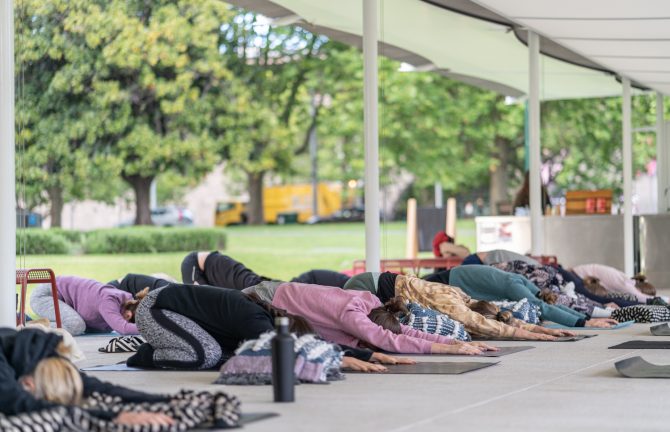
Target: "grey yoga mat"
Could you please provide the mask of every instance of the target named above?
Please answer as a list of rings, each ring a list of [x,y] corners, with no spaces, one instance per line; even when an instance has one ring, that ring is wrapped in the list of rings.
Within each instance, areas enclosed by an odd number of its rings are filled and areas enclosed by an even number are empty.
[[[670,341],[651,341],[637,340],[634,340],[626,342],[613,346],[609,347],[609,349],[670,349]]]
[[[615,363],[615,367],[619,373],[627,377],[634,378],[670,378],[670,365],[658,365],[647,362],[640,356],[634,357],[619,361]]]
[[[407,356],[415,357],[418,356],[439,356],[437,355],[445,356],[470,357],[500,357],[511,354],[535,348],[532,346],[507,346],[505,347],[498,347],[500,351],[486,351],[481,354],[474,356],[463,354],[408,354]],[[402,354],[396,354],[399,356],[405,356]]]
[[[240,427],[250,423],[275,417],[279,416],[279,413],[267,412],[256,412],[252,413],[242,413],[240,417],[239,425]],[[229,429],[224,429],[204,428],[200,427],[202,428],[192,430],[195,432],[202,432],[206,431],[210,432],[214,431],[231,430]]]
[[[660,336],[670,336],[670,327],[667,322],[662,324],[656,325],[651,327],[650,330],[653,335]]]
[[[127,372],[137,372],[141,371],[148,372],[170,372],[174,371],[179,372],[216,372],[218,369],[213,369],[195,370],[191,369],[187,370],[183,369],[149,369],[133,367],[129,367],[125,362],[117,363],[117,364],[93,366],[81,368],[81,371],[87,371],[85,372],[96,371],[104,371]]]
[[[411,365],[386,365],[389,371],[384,374],[461,374],[484,368],[498,364],[500,362],[423,362]],[[368,372],[344,371],[347,373],[364,373],[369,374]]]

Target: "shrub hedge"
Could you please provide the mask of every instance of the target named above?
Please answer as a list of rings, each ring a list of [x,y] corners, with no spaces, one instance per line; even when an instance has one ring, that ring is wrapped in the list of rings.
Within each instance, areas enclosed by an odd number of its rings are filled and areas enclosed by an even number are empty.
[[[167,228],[149,227],[128,227],[87,232],[55,228],[51,229],[23,229],[18,231],[16,236],[17,246],[17,254],[66,254],[71,253],[73,249],[78,250],[83,244],[83,252],[92,254],[131,253],[180,252],[194,250],[221,250],[225,248],[226,236],[223,229],[215,228],[187,228],[171,227]]]
[[[130,227],[95,231],[87,233],[84,245],[84,251],[91,254],[130,253],[180,252],[194,250],[216,250],[225,248],[226,236],[223,229],[213,228],[187,228],[171,227],[167,228],[149,227]]]
[[[68,254],[71,249],[71,243],[59,232],[34,228],[18,230],[16,236],[16,251],[17,255],[26,254],[30,255],[41,254]]]

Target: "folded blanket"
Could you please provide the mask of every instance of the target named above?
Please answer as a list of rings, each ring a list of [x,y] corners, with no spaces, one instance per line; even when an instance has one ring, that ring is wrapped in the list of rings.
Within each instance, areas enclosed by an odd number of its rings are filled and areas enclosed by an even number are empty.
[[[235,352],[235,356],[226,361],[221,368],[219,377],[214,383],[218,384],[255,385],[272,384],[272,375],[271,342],[276,332],[263,333],[258,339],[244,342]],[[343,379],[340,369],[343,354],[338,346],[324,341],[313,335],[304,335],[300,337],[293,335],[294,341],[294,347],[296,358],[294,371],[296,382],[317,383]]]
[[[670,321],[670,310],[667,306],[653,305],[635,305],[614,310],[610,317],[620,322],[630,321],[633,320],[639,323],[648,323]]]
[[[147,341],[141,336],[122,336],[113,338],[108,342],[106,346],[98,349],[99,352],[110,353],[137,352],[139,346]]]
[[[492,301],[496,305],[503,311],[510,311],[516,319],[522,320],[531,324],[539,324],[541,313],[539,307],[530,303],[526,297],[518,301],[505,300],[503,301]]]
[[[240,412],[240,403],[237,398],[222,392],[211,393],[205,392],[182,391],[166,402],[150,403],[124,403],[116,398],[95,393],[85,400],[83,407],[58,407],[12,416],[0,415],[0,430],[16,432],[34,432],[43,431],[64,432],[68,431],[81,432],[91,431],[96,432],[153,432],[189,430],[205,425],[212,425],[216,428],[229,428],[239,426]],[[176,421],[172,426],[134,426],[122,425],[95,416],[95,412],[117,413],[130,411],[149,411],[167,414]]]
[[[450,318],[449,316],[434,310],[426,308],[416,303],[407,303],[409,314],[405,315],[400,318],[401,323],[420,331],[431,334],[437,334],[442,336],[446,336],[463,341],[470,341],[471,337],[464,328],[463,324]]]

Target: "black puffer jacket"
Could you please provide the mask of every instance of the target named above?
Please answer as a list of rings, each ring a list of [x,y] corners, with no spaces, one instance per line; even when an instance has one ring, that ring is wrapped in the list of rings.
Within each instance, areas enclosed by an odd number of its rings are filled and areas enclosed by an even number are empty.
[[[25,329],[20,331],[10,328],[0,328],[0,412],[9,415],[55,407],[55,404],[34,398],[31,394],[23,389],[18,380],[22,376],[31,374],[42,359],[58,356],[55,350],[62,337],[54,333],[46,332],[36,329]],[[127,402],[156,402],[168,400],[164,395],[153,395],[135,391],[98,380],[81,373],[85,397],[97,392],[105,395],[116,396]],[[112,413],[94,412],[95,416],[106,417]]]

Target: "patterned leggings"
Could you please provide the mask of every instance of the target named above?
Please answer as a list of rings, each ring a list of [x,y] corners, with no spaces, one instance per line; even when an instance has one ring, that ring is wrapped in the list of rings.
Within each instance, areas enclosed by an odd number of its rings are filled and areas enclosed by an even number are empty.
[[[156,289],[148,294],[139,304],[136,314],[136,321],[138,329],[147,341],[133,358],[133,364],[139,366],[178,369],[210,369],[220,364],[223,356],[221,347],[214,338],[191,319],[170,310],[153,308],[157,297],[163,289]]]

